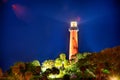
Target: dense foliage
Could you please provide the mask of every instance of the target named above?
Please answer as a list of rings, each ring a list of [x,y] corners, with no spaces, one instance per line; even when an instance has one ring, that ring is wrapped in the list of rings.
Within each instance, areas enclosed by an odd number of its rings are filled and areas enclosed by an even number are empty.
[[[59,57],[54,60],[45,60],[41,65],[40,62],[37,60],[32,61],[34,62],[18,62],[14,64],[14,65],[10,67],[10,69],[3,73],[1,68],[0,71],[0,80],[120,80],[120,58],[120,46],[112,48],[108,48],[97,53],[89,53],[87,52],[83,53],[79,53],[76,55],[74,55],[74,59],[70,60],[70,61],[66,59],[66,55],[63,53],[60,54]]]

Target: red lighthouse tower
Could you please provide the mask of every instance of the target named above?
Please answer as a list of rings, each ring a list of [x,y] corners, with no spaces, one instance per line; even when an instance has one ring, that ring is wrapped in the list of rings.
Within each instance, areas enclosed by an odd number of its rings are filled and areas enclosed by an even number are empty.
[[[75,21],[73,21],[70,23],[71,25],[69,29],[70,33],[70,37],[69,50],[69,60],[74,59],[74,57],[78,52],[78,31],[79,31],[77,26],[77,22]]]

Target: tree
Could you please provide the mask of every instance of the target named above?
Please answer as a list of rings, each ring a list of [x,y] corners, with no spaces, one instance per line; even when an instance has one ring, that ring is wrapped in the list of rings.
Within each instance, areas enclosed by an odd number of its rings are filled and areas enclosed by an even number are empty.
[[[60,58],[62,61],[66,60],[66,55],[63,53],[60,54]]]
[[[13,66],[13,67],[16,66],[19,68],[20,72],[24,74],[25,72],[26,66],[24,62],[16,62]]]
[[[50,70],[53,66],[54,68],[54,60],[47,60],[43,62],[42,65],[42,70],[43,72],[47,69],[49,68]]]
[[[26,73],[25,71],[25,80],[29,80],[33,77],[32,72],[27,71]]]
[[[18,65],[17,67],[16,65],[12,67],[12,72],[15,76],[16,75],[20,73],[20,69]]]
[[[58,57],[55,61],[55,68],[56,66],[59,70],[60,67],[62,67],[62,60],[59,58]]]
[[[2,69],[0,67],[0,77],[4,76],[3,75]]]
[[[40,66],[40,62],[38,60],[34,60],[32,63],[33,66]]]
[[[68,60],[64,60],[64,68],[68,68],[70,65],[69,61]]]

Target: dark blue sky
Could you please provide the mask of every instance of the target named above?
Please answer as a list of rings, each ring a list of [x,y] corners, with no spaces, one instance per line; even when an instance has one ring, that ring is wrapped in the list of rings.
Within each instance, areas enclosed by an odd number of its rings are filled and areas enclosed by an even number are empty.
[[[41,62],[47,59],[55,59],[62,52],[67,54],[68,56],[69,44],[69,33],[68,29],[69,27],[69,23],[71,20],[75,20],[79,21],[79,34],[78,32],[79,38],[79,52],[98,52],[103,49],[105,48],[112,47],[119,45],[120,45],[120,20],[118,19],[119,15],[120,3],[116,0],[1,0],[0,5],[0,65],[4,70],[9,68],[12,64],[18,61],[23,61],[28,62],[37,59],[41,61]]]

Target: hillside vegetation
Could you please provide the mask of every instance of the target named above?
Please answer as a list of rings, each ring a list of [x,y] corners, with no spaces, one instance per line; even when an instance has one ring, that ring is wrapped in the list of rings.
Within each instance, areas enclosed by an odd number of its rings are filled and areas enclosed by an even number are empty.
[[[59,57],[54,60],[48,59],[50,60],[45,60],[41,65],[40,62],[37,60],[32,61],[34,62],[18,62],[14,64],[14,65],[10,67],[10,69],[5,72],[2,72],[2,69],[0,69],[0,80],[120,80],[120,46],[119,46],[112,48],[108,48],[101,51],[102,52],[94,53],[85,52],[83,53],[77,53],[79,54],[72,56],[75,58],[71,60],[70,61],[66,59],[66,55],[63,53],[60,54]]]

